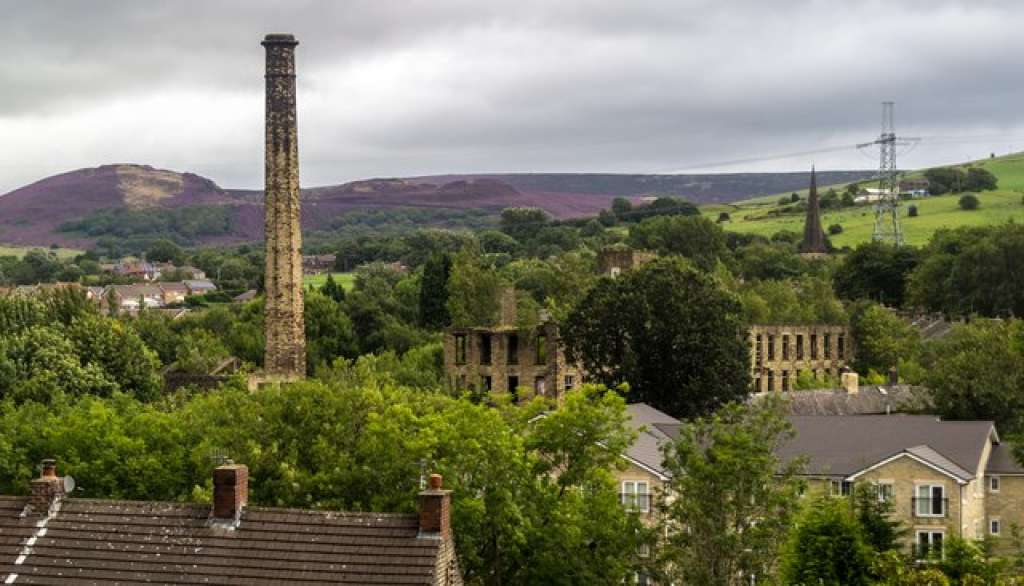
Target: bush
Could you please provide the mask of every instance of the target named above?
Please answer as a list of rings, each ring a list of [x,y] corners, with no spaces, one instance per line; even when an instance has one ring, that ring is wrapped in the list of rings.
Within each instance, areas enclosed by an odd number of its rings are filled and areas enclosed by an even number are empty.
[[[725,212],[720,212],[720,213],[717,220],[718,223],[727,222],[731,220],[729,213]]]
[[[966,194],[961,196],[958,203],[960,208],[966,211],[970,211],[978,209],[980,205],[980,200],[975,194]]]
[[[918,209],[916,205],[912,205],[908,207],[908,217],[917,217],[919,212],[918,213]]]
[[[837,235],[843,233],[843,227],[839,224],[833,224],[828,227],[828,233],[832,235]]]

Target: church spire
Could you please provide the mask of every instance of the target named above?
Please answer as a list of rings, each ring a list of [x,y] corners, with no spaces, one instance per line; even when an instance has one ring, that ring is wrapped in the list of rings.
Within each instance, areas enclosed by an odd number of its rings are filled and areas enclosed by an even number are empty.
[[[815,169],[812,165],[805,223],[803,241],[800,248],[802,253],[826,253],[827,249],[824,232],[821,225],[820,203],[817,191]]]

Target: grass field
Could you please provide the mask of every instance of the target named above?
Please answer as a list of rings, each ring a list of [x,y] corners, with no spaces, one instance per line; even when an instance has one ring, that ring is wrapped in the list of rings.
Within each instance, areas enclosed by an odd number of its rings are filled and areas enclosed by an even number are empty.
[[[968,212],[958,209],[959,195],[949,195],[902,202],[901,221],[906,241],[914,245],[924,245],[936,230],[947,227],[992,225],[1009,221],[1024,222],[1024,154],[1020,153],[1003,157],[975,162],[998,176],[999,187],[997,191],[978,193],[981,205],[978,210]],[[729,231],[770,236],[785,229],[802,234],[804,218],[802,214],[779,216],[766,216],[767,211],[775,207],[780,194],[730,204],[701,207],[703,213],[714,221],[722,211],[729,213],[731,220],[722,224],[723,228]],[[853,246],[870,240],[874,223],[873,207],[869,205],[837,210],[824,210],[822,223],[825,230],[834,223],[843,226],[843,233],[829,236],[836,247]],[[906,217],[908,205],[917,205],[919,216],[914,218]]]
[[[0,256],[15,256],[20,258],[27,252],[37,247],[13,247],[0,245]],[[75,249],[63,248],[57,249],[42,249],[47,251],[56,253],[59,258],[70,258],[83,253],[84,251]]]
[[[355,272],[336,272],[331,273],[335,281],[339,283],[346,291],[353,290],[355,279]],[[318,288],[323,286],[327,278],[327,273],[316,275],[308,275],[304,276],[304,286],[308,287],[311,285]]]

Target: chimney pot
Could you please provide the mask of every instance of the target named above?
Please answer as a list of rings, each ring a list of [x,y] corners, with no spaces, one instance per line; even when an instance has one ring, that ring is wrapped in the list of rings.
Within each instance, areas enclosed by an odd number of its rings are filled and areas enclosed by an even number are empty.
[[[418,501],[419,517],[419,536],[424,537],[431,537],[441,539],[448,539],[451,535],[450,519],[451,497],[451,491],[442,489],[442,476],[438,474],[431,474],[428,484],[428,489],[420,493]]]
[[[212,516],[217,519],[233,520],[237,519],[248,500],[248,468],[244,465],[227,464],[214,469],[213,478],[214,488]]]

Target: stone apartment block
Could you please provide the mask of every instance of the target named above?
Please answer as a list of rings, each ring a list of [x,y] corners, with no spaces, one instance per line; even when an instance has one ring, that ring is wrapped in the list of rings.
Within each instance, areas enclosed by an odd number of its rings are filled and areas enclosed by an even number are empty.
[[[850,498],[858,485],[870,486],[879,499],[892,502],[892,514],[908,531],[905,541],[906,550],[918,559],[941,552],[942,544],[950,537],[981,539],[987,535],[994,539],[996,554],[1009,553],[1013,548],[1010,535],[1011,525],[1024,526],[1024,469],[1013,458],[1011,446],[1001,441],[992,421],[943,421],[932,415],[854,415],[850,416],[790,416],[797,436],[780,449],[779,455],[784,459],[800,456],[809,458],[806,472],[809,494],[827,494],[837,498]]]
[[[749,336],[751,356],[751,370],[756,392],[787,391],[792,390],[800,371],[808,371],[820,378],[826,375],[838,378],[840,372],[853,358],[854,346],[847,326],[817,324],[813,325],[751,325]]]

